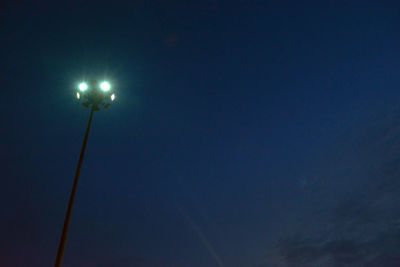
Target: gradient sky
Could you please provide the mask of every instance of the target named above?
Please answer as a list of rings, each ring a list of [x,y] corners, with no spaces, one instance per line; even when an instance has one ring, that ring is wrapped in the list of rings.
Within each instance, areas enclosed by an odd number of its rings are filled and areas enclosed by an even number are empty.
[[[99,266],[180,267],[313,266],[355,266],[365,259],[363,267],[386,262],[386,266],[400,266],[400,260],[390,251],[400,249],[400,244],[381,239],[379,261],[368,258],[373,247],[361,240],[383,224],[400,239],[400,199],[387,199],[389,186],[376,186],[386,181],[390,184],[396,176],[400,147],[400,112],[398,108],[400,96],[400,6],[398,1],[281,1],[103,1],[3,1],[0,7],[1,135],[0,266],[53,266],[70,191],[89,112],[74,99],[78,81],[91,78],[110,79],[117,96],[114,105],[108,110],[95,113],[68,237],[64,266],[85,267]],[[355,231],[341,228],[348,222],[367,226],[362,234],[347,235],[343,244],[334,238]],[[325,234],[327,227],[336,227],[329,237]],[[359,253],[357,261],[347,256]],[[378,222],[369,220],[375,216],[383,219]],[[323,244],[315,244],[316,240],[329,240]],[[297,249],[299,242],[308,250]],[[377,208],[379,212],[374,214],[369,207]],[[303,240],[315,240],[311,245]]]

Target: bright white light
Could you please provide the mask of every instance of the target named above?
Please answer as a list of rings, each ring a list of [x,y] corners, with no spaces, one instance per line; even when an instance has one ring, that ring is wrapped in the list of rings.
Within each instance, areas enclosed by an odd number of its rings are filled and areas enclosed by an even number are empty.
[[[83,92],[84,91],[88,89],[88,85],[84,82],[83,82],[79,84],[79,90]]]
[[[80,100],[80,93],[78,91],[76,95],[78,100],[79,98]]]
[[[115,94],[112,94],[111,97],[111,101],[114,101],[115,99]]]
[[[100,89],[104,91],[105,92],[109,91],[111,88],[111,86],[109,82],[105,81],[103,81],[100,85]]]

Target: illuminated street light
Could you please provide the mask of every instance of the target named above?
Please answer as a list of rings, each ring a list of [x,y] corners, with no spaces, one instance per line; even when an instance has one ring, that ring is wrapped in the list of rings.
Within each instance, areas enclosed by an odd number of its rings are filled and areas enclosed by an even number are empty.
[[[109,91],[111,88],[111,86],[109,82],[105,81],[104,80],[101,84],[100,82],[100,89],[104,91],[105,92]]]
[[[87,90],[88,88],[88,87],[87,83],[83,82],[82,81],[79,85],[79,87],[78,87],[81,92],[83,92]]]
[[[76,94],[77,99],[81,101],[84,107],[90,107],[90,112],[89,119],[84,138],[76,171],[73,185],[65,218],[61,237],[58,249],[56,260],[55,267],[61,267],[63,259],[64,253],[68,232],[74,201],[79,180],[80,174],[88,138],[89,133],[94,112],[99,110],[102,108],[106,109],[110,106],[112,101],[114,101],[115,97],[115,93],[111,93],[111,87],[110,82],[104,81],[99,84],[96,80],[92,80],[89,85],[85,82],[80,82],[77,88],[79,90]]]

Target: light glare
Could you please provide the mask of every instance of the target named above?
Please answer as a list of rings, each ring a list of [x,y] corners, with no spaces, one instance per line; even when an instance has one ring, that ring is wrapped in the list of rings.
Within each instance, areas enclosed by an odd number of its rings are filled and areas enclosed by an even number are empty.
[[[79,98],[80,100],[80,93],[78,91],[76,95],[78,100]]]
[[[83,92],[84,91],[88,89],[88,85],[84,82],[83,82],[79,84],[79,90]]]
[[[105,81],[100,84],[100,89],[104,91],[105,92],[109,91],[111,88],[111,86],[109,82]]]
[[[112,94],[111,97],[111,101],[114,101],[115,99],[115,94]]]

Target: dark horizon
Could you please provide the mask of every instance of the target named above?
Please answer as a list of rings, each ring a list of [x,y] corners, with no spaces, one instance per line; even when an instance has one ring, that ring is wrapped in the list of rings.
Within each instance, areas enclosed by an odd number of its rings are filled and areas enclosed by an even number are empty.
[[[393,1],[351,1],[287,3],[207,0],[190,3],[182,1],[67,1],[5,1],[0,8],[1,82],[3,86],[1,139],[2,165],[0,204],[0,266],[53,266],[69,196],[89,111],[80,105],[75,96],[77,83],[90,79],[109,79],[116,94],[116,101],[110,108],[95,113],[73,211],[63,266],[209,267],[330,266],[400,266],[400,180],[398,176],[400,157],[400,96],[398,71],[400,66],[400,4]]]

